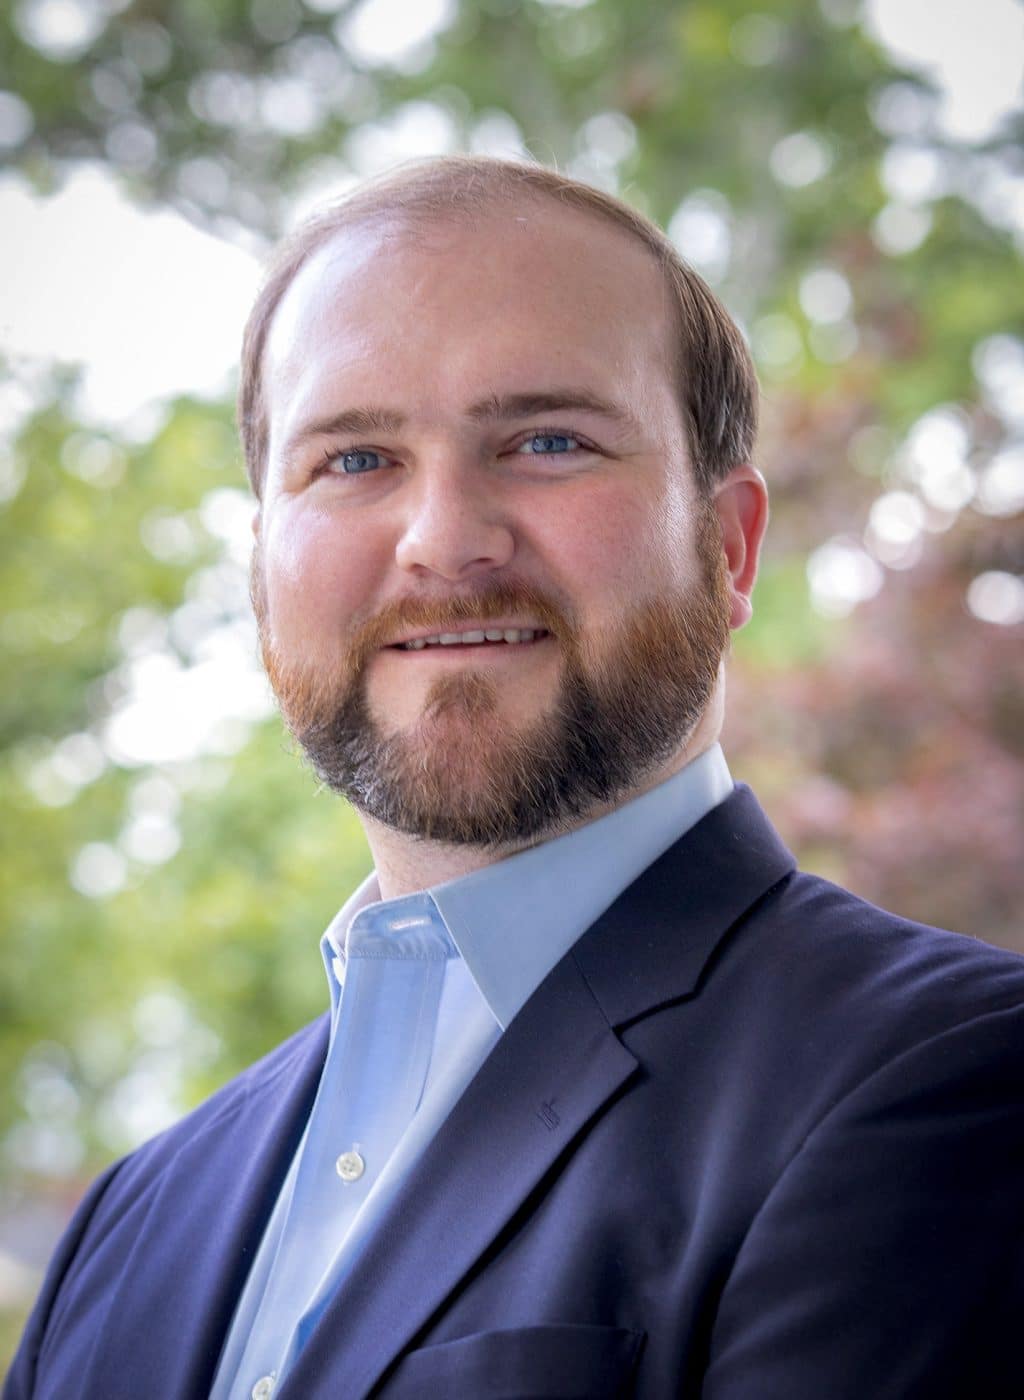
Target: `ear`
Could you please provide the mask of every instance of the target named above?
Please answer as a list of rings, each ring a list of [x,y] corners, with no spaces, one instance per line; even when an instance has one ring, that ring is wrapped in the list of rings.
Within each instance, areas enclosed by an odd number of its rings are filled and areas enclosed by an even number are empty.
[[[259,538],[260,525],[261,519],[261,508],[257,507],[253,515],[251,523],[252,532],[255,538]]]
[[[756,581],[761,546],[768,520],[768,493],[764,478],[754,467],[745,464],[734,468],[717,487],[713,500],[720,525],[723,549],[731,582],[732,604],[729,626],[735,630],[745,625],[752,615],[751,595]]]

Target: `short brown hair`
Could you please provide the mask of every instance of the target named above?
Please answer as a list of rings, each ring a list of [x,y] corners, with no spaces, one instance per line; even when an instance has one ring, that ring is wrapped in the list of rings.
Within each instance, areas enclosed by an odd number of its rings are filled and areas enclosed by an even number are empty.
[[[423,220],[456,220],[517,196],[545,197],[612,223],[638,239],[656,259],[668,283],[676,311],[679,397],[698,485],[707,493],[735,466],[750,459],[757,429],[758,385],[751,357],[738,327],[706,283],[684,261],[666,235],[649,219],[617,198],[542,165],[487,157],[460,155],[408,162],[362,185],[304,222],[281,244],[251,312],[244,333],[238,411],[240,432],[250,482],[257,497],[261,497],[269,437],[262,386],[262,362],[268,333],[276,308],[296,275],[311,255],[342,229],[389,217]]]

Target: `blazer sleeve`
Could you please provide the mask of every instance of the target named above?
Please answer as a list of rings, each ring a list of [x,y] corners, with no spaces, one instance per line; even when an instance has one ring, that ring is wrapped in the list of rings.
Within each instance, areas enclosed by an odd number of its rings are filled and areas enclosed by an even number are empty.
[[[5,1379],[1,1400],[28,1400],[35,1394],[35,1379],[38,1360],[53,1313],[56,1300],[100,1202],[123,1162],[124,1158],[111,1166],[95,1180],[80,1203],[59,1242],[50,1262],[39,1294],[26,1326],[10,1369]]]
[[[846,1096],[811,1132],[767,1197],[748,1232],[723,1291],[713,1333],[702,1400],[864,1400],[959,1400],[972,1395],[998,1400],[1024,1395],[1021,1320],[1024,1315],[1024,1007],[990,1013],[944,1032],[897,1057]]]

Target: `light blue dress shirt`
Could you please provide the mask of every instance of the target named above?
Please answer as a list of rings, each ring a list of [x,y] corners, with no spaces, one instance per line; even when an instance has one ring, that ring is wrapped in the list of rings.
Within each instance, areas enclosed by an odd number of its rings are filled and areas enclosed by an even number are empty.
[[[332,1022],[328,1053],[314,1106],[240,1298],[219,1364],[210,1400],[269,1400],[343,1279],[357,1268],[362,1249],[392,1196],[522,1005],[578,938],[655,859],[733,790],[721,747],[715,745],[666,782],[579,829],[430,890],[381,903],[375,874],[368,877],[329,925],[321,944],[331,994]]]

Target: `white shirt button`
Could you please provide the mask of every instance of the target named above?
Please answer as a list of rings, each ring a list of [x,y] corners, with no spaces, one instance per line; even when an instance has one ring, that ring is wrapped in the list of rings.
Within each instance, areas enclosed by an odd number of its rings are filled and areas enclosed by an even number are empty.
[[[361,1154],[354,1149],[343,1153],[336,1160],[336,1170],[338,1174],[345,1183],[350,1183],[360,1179],[365,1169],[365,1162]]]
[[[253,1386],[251,1390],[251,1400],[269,1400],[273,1393],[275,1382],[273,1374],[261,1377]]]

